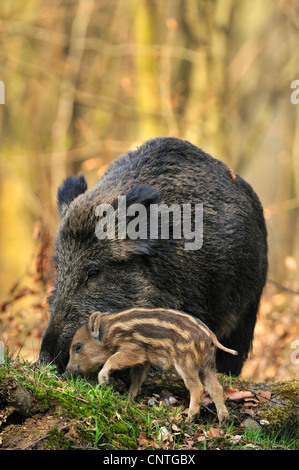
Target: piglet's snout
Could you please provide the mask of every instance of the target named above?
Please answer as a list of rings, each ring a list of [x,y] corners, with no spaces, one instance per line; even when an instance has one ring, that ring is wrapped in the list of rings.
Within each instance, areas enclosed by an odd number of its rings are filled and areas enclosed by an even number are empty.
[[[77,376],[82,374],[82,368],[78,365],[75,366],[69,365],[66,367],[65,376],[68,377],[73,376]]]

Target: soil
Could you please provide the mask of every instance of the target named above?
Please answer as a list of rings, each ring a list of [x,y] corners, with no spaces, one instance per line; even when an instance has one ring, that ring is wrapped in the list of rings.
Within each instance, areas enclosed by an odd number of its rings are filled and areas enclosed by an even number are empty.
[[[34,416],[26,419],[22,422],[18,424],[16,423],[12,423],[6,426],[2,434],[2,450],[21,450],[44,449],[44,440],[50,438],[52,429],[56,427],[58,431],[66,430],[70,430],[70,423],[68,418],[63,416],[59,417],[52,416],[49,412],[44,414],[37,414]],[[11,415],[8,421],[20,420],[21,421],[19,416],[13,416]]]
[[[5,377],[0,383],[0,450],[47,450],[79,449],[90,450],[94,449],[92,442],[87,440],[81,430],[77,420],[71,418],[61,407],[59,403],[51,402],[51,405],[43,406],[34,395],[23,386],[13,377]],[[271,390],[271,400],[266,403],[267,399],[246,398],[244,383],[235,381],[232,387],[226,387],[229,393],[227,400],[227,405],[235,416],[239,415],[238,422],[240,429],[248,423],[252,426],[254,424],[260,427],[258,423],[262,419],[281,427],[283,423],[292,417],[292,427],[297,419],[298,426],[299,393],[297,381],[284,384],[270,383],[254,384],[246,384],[253,392],[258,391],[258,395]],[[148,404],[149,397],[158,396],[158,400],[174,394],[180,400],[181,388],[167,382],[166,389],[161,390],[161,382],[159,395],[154,394],[158,392],[156,381],[149,380],[144,389],[140,399],[144,404]],[[205,420],[205,416],[212,416],[204,409],[201,419]],[[289,396],[293,397],[294,402],[289,406]],[[234,390],[241,390],[238,396],[234,395]],[[168,393],[168,386],[174,393]]]

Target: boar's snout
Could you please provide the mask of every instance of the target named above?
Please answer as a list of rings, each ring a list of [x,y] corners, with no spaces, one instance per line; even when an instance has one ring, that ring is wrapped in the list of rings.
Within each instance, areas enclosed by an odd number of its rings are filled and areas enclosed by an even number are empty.
[[[69,349],[74,335],[78,326],[76,323],[70,324],[66,324],[65,319],[70,315],[76,316],[76,311],[70,302],[63,302],[59,299],[56,299],[51,306],[51,318],[43,335],[38,363],[40,364],[45,363],[50,363],[55,364],[60,372],[64,371],[69,361]]]
[[[35,365],[40,366],[47,364],[55,364],[57,367],[59,372],[62,372],[65,368],[69,360],[68,349],[63,349],[64,344],[69,344],[66,338],[63,345],[58,337],[46,331],[43,338],[40,351],[39,358]],[[69,340],[70,345],[71,340]]]
[[[51,358],[49,354],[45,353],[40,353],[38,360],[33,363],[33,366],[36,367],[41,367],[50,363],[51,363]]]

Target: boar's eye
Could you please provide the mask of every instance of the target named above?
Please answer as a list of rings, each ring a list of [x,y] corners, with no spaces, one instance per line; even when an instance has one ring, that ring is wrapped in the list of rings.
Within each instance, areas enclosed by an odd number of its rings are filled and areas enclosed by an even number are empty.
[[[77,343],[74,345],[74,349],[75,353],[79,353],[82,352],[83,346],[83,344],[81,343]]]
[[[87,276],[88,280],[90,279],[94,279],[98,277],[100,274],[100,270],[96,268],[91,268],[93,269],[89,269]]]

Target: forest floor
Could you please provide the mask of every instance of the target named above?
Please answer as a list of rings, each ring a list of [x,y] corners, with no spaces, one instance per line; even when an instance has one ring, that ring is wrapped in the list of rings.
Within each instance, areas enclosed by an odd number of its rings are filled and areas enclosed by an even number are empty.
[[[66,379],[57,375],[55,367],[49,366],[34,368],[29,363],[5,358],[5,363],[0,366],[0,450],[7,450],[146,450],[232,450],[294,450],[299,448],[299,381],[254,383],[236,378],[219,375],[224,391],[230,419],[224,426],[218,423],[215,407],[207,393],[204,397],[201,414],[191,425],[186,422],[189,403],[189,395],[182,381],[173,375],[151,370],[137,400],[128,399],[126,376],[115,376],[112,384],[104,388],[92,380],[88,381],[81,378]]]
[[[151,370],[139,396],[135,402],[127,399],[127,382],[125,374],[116,376],[111,386],[102,389],[95,381],[87,381],[79,378],[67,380],[57,374],[53,365],[35,369],[31,364],[37,359],[42,335],[48,321],[48,309],[47,298],[52,286],[52,274],[46,275],[50,263],[48,253],[48,237],[39,245],[32,262],[22,277],[16,281],[0,304],[0,339],[5,345],[6,353],[2,358],[0,350],[0,450],[83,449],[117,450],[121,449],[208,450],[291,450],[299,448],[299,386],[298,375],[299,353],[299,327],[298,316],[299,308],[298,281],[286,284],[286,288],[268,281],[262,298],[255,331],[252,350],[243,368],[241,376],[237,378],[220,375],[231,420],[225,425],[219,425],[214,405],[207,394],[204,398],[201,414],[191,426],[186,423],[189,403],[189,395],[182,381],[172,375]]]

